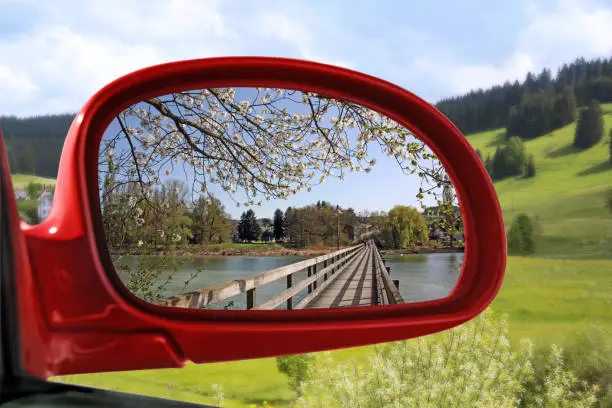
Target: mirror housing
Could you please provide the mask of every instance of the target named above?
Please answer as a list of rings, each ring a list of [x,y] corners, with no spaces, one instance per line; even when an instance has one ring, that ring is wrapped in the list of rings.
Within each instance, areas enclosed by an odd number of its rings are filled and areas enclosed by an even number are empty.
[[[404,89],[380,79],[343,68],[302,60],[262,57],[226,57],[175,62],[146,68],[117,79],[96,93],[78,113],[69,131],[62,154],[53,206],[47,219],[35,226],[21,225],[25,244],[14,249],[29,254],[29,264],[18,272],[32,284],[18,287],[20,297],[37,298],[26,313],[39,313],[38,328],[43,352],[33,354],[26,349],[20,351],[21,357],[30,374],[44,377],[79,373],[175,367],[181,367],[189,360],[197,363],[226,361],[319,351],[413,338],[451,328],[472,319],[485,309],[496,296],[502,284],[506,261],[506,239],[500,205],[491,180],[479,158],[462,133],[441,113],[430,104]],[[187,89],[223,87],[254,86],[312,91],[359,104],[386,115],[423,140],[446,168],[458,195],[466,237],[464,266],[455,288],[447,298],[427,302],[358,309],[314,309],[294,311],[226,311],[165,308],[144,302],[128,292],[114,272],[104,237],[98,193],[98,150],[103,133],[114,117],[124,109],[146,98]],[[34,335],[32,323],[20,327],[22,336]]]

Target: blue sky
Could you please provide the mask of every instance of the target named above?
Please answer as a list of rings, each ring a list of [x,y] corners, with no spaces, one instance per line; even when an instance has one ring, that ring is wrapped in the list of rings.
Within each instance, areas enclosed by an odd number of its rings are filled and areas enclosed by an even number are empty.
[[[592,0],[517,0],[509,2],[465,0],[460,2],[435,0],[421,1],[269,1],[143,0],[73,1],[0,0],[0,114],[26,115],[77,111],[95,91],[118,76],[148,65],[181,59],[228,55],[265,55],[303,58],[345,66],[394,82],[431,102],[470,90],[524,77],[527,71],[556,67],[579,56],[587,57],[612,56],[612,1]],[[367,176],[372,178],[362,190],[384,208],[403,197],[413,196],[410,186],[401,189],[402,195],[385,194],[413,184],[381,165]]]

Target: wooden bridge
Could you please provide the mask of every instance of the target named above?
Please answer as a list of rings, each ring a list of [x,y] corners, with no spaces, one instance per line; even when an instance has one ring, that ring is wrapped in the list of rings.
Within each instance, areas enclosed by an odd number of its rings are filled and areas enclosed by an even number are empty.
[[[400,282],[392,280],[390,273],[373,241],[369,240],[364,243],[319,256],[238,280],[233,280],[217,285],[196,290],[162,300],[158,304],[174,307],[193,308],[206,308],[210,305],[219,303],[238,295],[246,293],[246,310],[269,310],[286,307],[287,309],[329,308],[359,306],[370,306],[396,304],[404,302],[398,288]],[[286,280],[286,289],[260,304],[256,303],[256,292],[259,287],[282,279]]]

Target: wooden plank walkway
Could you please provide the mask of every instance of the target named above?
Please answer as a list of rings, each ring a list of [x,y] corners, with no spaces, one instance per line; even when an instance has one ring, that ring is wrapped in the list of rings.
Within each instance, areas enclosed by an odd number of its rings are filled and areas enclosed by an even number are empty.
[[[174,307],[203,309],[208,306],[242,294],[246,294],[246,310],[274,310],[285,304],[287,309],[331,308],[399,304],[404,302],[398,289],[389,274],[377,248],[371,239],[366,242],[323,255],[247,277],[192,291],[160,300],[157,304]],[[258,304],[256,300],[256,289],[264,285],[282,279],[286,281],[286,289]],[[306,277],[299,280],[293,277],[299,272],[306,272]],[[294,296],[299,302],[294,305]],[[306,294],[301,299],[299,294]]]
[[[375,249],[370,245],[367,245],[365,249],[350,262],[344,270],[337,274],[332,276],[333,281],[320,291],[316,297],[303,308],[330,308],[360,306],[374,306],[379,304],[379,300],[376,275],[377,271],[373,262]]]

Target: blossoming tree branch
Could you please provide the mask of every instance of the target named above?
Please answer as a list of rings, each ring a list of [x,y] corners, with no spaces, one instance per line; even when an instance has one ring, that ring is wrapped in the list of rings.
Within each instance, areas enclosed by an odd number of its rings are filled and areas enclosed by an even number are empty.
[[[384,115],[352,102],[296,90],[252,88],[217,88],[178,92],[146,100],[123,111],[116,118],[116,134],[105,135],[101,148],[99,166],[103,207],[110,207],[110,196],[118,191],[129,192],[128,207],[135,209],[143,223],[141,202],[160,211],[152,198],[165,179],[180,169],[192,183],[190,190],[194,202],[204,196],[211,200],[210,186],[218,185],[237,206],[261,205],[262,200],[285,199],[303,190],[308,190],[330,178],[344,179],[348,172],[369,172],[376,163],[371,151],[376,147],[397,162],[401,171],[408,175],[417,175],[421,184],[417,199],[422,200],[426,194],[434,195],[441,204],[440,187],[451,186],[444,169],[435,155],[406,129]]]

